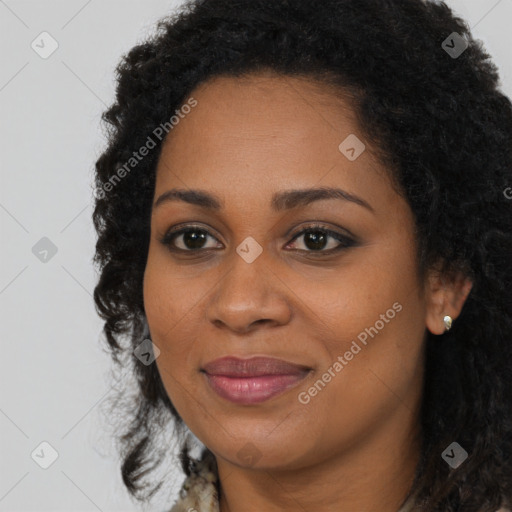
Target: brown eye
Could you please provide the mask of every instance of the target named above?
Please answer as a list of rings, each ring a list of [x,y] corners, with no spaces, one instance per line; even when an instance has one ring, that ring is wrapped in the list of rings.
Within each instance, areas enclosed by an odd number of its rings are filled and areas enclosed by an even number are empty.
[[[168,246],[171,250],[184,251],[194,251],[215,248],[216,246],[206,248],[205,243],[208,238],[214,238],[206,230],[195,227],[188,227],[177,231],[171,231],[167,233],[161,241],[164,245]],[[178,248],[177,243],[182,246]]]
[[[311,252],[330,253],[355,245],[355,241],[342,233],[339,233],[323,227],[320,225],[318,226],[310,226],[297,234],[292,240],[292,242],[302,237],[303,237],[303,245],[306,249],[297,248],[300,250],[307,252]]]
[[[309,226],[298,233],[293,237],[291,243],[303,236],[303,248],[294,247],[296,250],[309,253],[328,254],[356,245],[355,241],[346,235],[329,229],[321,225]],[[170,251],[179,252],[196,252],[209,250],[219,248],[217,244],[207,246],[207,239],[217,240],[209,231],[198,226],[187,226],[180,229],[172,229],[167,232],[161,240],[161,243],[168,247]]]

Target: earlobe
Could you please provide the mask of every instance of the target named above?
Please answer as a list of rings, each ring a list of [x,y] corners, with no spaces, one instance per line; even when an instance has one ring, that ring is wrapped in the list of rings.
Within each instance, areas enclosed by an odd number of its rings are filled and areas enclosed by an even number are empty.
[[[470,278],[460,272],[449,277],[441,275],[437,270],[432,270],[429,274],[427,281],[426,292],[426,319],[425,317],[426,328],[433,334],[440,335],[452,328],[452,324],[459,315],[470,292],[473,284]]]

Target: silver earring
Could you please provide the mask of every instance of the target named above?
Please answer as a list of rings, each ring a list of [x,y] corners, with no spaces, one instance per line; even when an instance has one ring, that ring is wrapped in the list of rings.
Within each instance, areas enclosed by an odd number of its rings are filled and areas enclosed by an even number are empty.
[[[445,315],[443,320],[446,331],[449,331],[452,325],[452,319],[449,315]]]

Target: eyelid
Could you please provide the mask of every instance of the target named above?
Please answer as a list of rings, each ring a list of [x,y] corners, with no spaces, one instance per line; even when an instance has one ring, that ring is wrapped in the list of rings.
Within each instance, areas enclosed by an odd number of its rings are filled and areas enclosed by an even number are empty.
[[[288,237],[292,237],[292,241],[300,235],[301,235],[306,231],[310,231],[315,229],[323,231],[328,234],[334,237],[334,238],[339,237],[347,240],[351,239],[353,242],[357,242],[358,238],[348,230],[343,228],[332,228],[328,225],[324,223],[320,222],[311,221],[310,223],[306,222],[306,224],[301,226],[297,231],[292,230],[287,232],[285,236]]]
[[[333,235],[344,236],[347,238],[352,238],[355,242],[359,238],[349,230],[345,228],[332,228],[328,225],[319,221],[313,221],[307,222],[306,220],[305,226],[303,223],[295,232],[293,228],[287,231],[284,235],[285,238],[291,237],[295,238],[306,230],[317,229],[321,229]],[[204,227],[199,223],[181,223],[172,227],[166,231],[162,238],[175,233],[183,231],[181,230],[195,229],[205,231],[211,235],[210,230],[214,229],[210,227]],[[342,230],[345,234],[337,232],[336,229]]]

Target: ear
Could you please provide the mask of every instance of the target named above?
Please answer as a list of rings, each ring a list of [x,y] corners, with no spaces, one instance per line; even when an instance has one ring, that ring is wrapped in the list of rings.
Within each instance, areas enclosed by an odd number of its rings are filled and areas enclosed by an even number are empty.
[[[473,284],[469,277],[460,272],[451,275],[443,274],[436,268],[429,271],[426,284],[426,316],[425,320],[427,329],[433,334],[438,335],[443,334],[446,329],[444,325],[444,316],[449,315],[453,321],[459,316],[463,306],[471,290]]]

